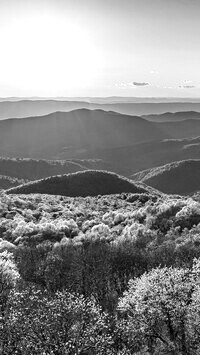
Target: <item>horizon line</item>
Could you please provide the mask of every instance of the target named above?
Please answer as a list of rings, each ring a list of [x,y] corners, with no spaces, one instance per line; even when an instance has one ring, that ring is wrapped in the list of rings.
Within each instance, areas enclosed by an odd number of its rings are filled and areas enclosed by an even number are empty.
[[[125,96],[113,95],[111,96],[0,96],[0,100],[3,99],[3,100],[10,99],[57,99],[104,99],[120,98],[121,99],[148,99],[146,100],[153,99],[171,99],[176,100],[174,99],[195,100],[200,100],[200,97],[176,96]]]

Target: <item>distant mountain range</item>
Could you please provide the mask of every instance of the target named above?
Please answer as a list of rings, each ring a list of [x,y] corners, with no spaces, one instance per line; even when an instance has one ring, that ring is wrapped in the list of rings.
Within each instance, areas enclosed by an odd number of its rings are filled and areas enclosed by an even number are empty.
[[[15,118],[20,118],[45,115],[58,111],[68,112],[69,111],[83,108],[92,110],[99,109],[106,111],[112,111],[124,114],[141,116],[142,115],[162,114],[168,112],[191,111],[200,112],[200,100],[188,99],[187,101],[179,99],[161,99],[118,98],[112,97],[114,98],[80,98],[68,100],[64,99],[38,99],[34,98],[29,100],[25,99],[21,100],[17,99],[4,100],[0,100],[0,119]]]
[[[68,112],[55,112],[49,115],[5,120],[0,121],[0,156],[14,158],[32,158],[31,161],[19,159],[18,160],[0,159],[0,174],[17,178],[31,180],[43,178],[53,175],[71,173],[88,169],[104,169],[124,175],[129,176],[141,170],[147,169],[169,163],[176,160],[196,159],[200,158],[200,121],[197,117],[199,113],[175,113],[176,120],[164,122],[151,122],[150,118],[146,119],[135,116],[122,115],[115,112],[108,112],[101,110],[93,110],[81,109]],[[66,162],[48,162],[45,160],[59,160]],[[174,116],[168,112],[164,118]]]
[[[81,197],[103,195],[109,194],[128,193],[128,192],[135,193],[149,193],[148,188],[142,187],[140,184],[134,183],[130,180],[116,174],[104,171],[96,171],[94,170],[92,171],[79,172],[71,174],[58,176],[54,176],[44,179],[33,182],[27,183],[18,187],[7,190],[7,193],[12,194],[23,194],[38,193],[56,195],[60,195],[72,197],[83,196]]]
[[[68,112],[55,112],[49,115],[5,120],[0,121],[0,155],[10,157],[27,157],[41,159],[79,159],[100,158],[96,155],[99,150],[119,149],[143,143],[163,141],[165,139],[175,139],[190,138],[200,136],[200,119],[188,119],[170,122],[151,122],[141,117],[124,115],[109,111],[80,109]]]
[[[154,168],[145,170],[132,175],[132,179],[135,181],[143,182],[150,186],[159,190],[165,193],[172,194],[192,194],[200,190],[200,160],[185,160],[181,161],[178,161],[168,164]]]
[[[155,123],[149,122],[139,117],[123,115],[113,112],[107,112],[100,110],[93,110],[82,109],[65,113],[59,112],[39,117],[31,117],[20,119],[0,120],[0,155],[14,157],[26,157],[52,159],[58,159],[67,158],[79,158],[83,152],[92,152],[98,149],[106,149],[125,146],[148,141],[153,141],[171,137],[175,130],[174,126],[170,134],[170,128],[166,127],[169,133],[165,133],[165,127]],[[195,127],[193,131],[191,125],[189,134],[200,133],[200,122],[195,120],[194,125]],[[179,128],[177,134],[180,136]]]
[[[30,97],[0,97],[0,102],[5,102],[5,101],[9,102],[18,101],[51,101],[65,101],[69,102],[70,101],[94,103],[111,103],[115,102],[120,103],[175,103],[200,103],[200,99],[197,97],[198,98],[190,97],[142,97],[124,96],[92,97],[65,97],[61,96],[51,97],[53,96],[47,97],[43,97],[34,96]]]

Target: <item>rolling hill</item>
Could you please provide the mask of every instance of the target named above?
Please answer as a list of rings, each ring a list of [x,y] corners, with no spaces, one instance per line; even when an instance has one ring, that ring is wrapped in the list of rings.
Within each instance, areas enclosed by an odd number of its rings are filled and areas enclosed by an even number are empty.
[[[179,139],[166,139],[159,141],[141,143],[123,147],[107,149],[97,149],[92,152],[88,151],[79,154],[80,159],[64,160],[43,160],[16,158],[0,158],[0,174],[20,179],[35,180],[41,179],[52,175],[56,175],[72,173],[89,169],[113,171],[117,173],[128,177],[133,174],[139,171],[163,165],[175,161],[191,159],[200,159],[200,137],[195,138]],[[62,159],[69,159],[69,152],[65,151],[62,155]]]
[[[32,182],[7,190],[7,193],[12,194],[25,194],[38,193],[54,195],[61,195],[70,197],[74,197],[81,196],[81,197],[102,195],[124,193],[128,192],[137,193],[147,193],[149,190],[142,186],[134,183],[130,180],[116,174],[104,171],[95,171],[90,171],[78,172],[73,174],[54,176],[44,179]]]
[[[109,170],[120,174],[128,177],[133,174],[139,171],[155,167],[175,161],[190,159],[200,159],[200,136],[195,138],[173,139],[166,139],[159,141],[148,142],[136,144],[130,146],[108,149],[103,149],[97,150],[91,154],[92,153],[88,152],[82,153],[82,158],[93,158],[95,157],[105,162],[109,168]]]
[[[144,115],[142,117],[147,120],[149,121],[156,122],[171,122],[187,120],[192,119],[200,119],[200,112],[190,111],[176,112],[175,113],[171,112],[167,112],[162,114]]]
[[[62,156],[70,158],[79,158],[83,152],[92,151],[103,148],[105,149],[130,145],[136,143],[161,139],[169,137],[163,131],[163,127],[156,126],[157,124],[147,121],[139,117],[123,115],[113,112],[107,112],[100,110],[91,111],[91,110],[82,109],[65,113],[61,112],[56,112],[46,116],[4,120],[0,121],[0,155],[11,157],[25,157],[51,159],[62,159]]]
[[[143,182],[150,186],[159,190],[165,193],[174,194],[192,194],[200,190],[200,160],[185,160],[181,161],[178,161],[155,168],[142,171],[132,175],[132,180]]]
[[[73,173],[79,171],[90,169],[105,168],[105,164],[100,160],[82,160],[77,161],[45,160],[41,160],[17,158],[6,158],[0,157],[0,174],[19,179],[35,180],[40,179],[54,175]]]

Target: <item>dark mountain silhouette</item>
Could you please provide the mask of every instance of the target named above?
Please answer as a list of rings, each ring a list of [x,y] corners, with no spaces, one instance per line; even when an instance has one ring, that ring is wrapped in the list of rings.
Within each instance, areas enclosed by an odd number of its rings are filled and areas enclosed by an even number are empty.
[[[141,143],[130,146],[108,149],[100,149],[93,152],[83,152],[81,155],[82,159],[94,158],[101,159],[107,166],[110,171],[114,171],[122,175],[128,176],[142,170],[152,168],[178,160],[191,159],[200,159],[200,137],[195,138],[173,139],[166,139],[159,141]],[[68,158],[67,152],[65,152],[65,158]]]
[[[74,101],[40,100],[18,100],[16,101],[4,101],[0,102],[0,119],[13,118],[22,118],[26,117],[46,115],[58,111],[62,111],[67,112],[73,110],[84,108],[89,108],[89,104],[86,102],[78,101]]]
[[[152,187],[158,189],[164,193],[179,194],[191,194],[195,192],[200,190],[200,160],[185,160],[181,161],[178,161],[155,168],[142,171],[135,174],[132,177],[133,180],[143,182]]]
[[[185,138],[196,137],[200,135],[200,120],[196,119],[187,119],[187,120],[171,122],[166,122],[156,123],[156,127],[160,129],[161,131],[165,133],[166,137],[169,136],[172,138]]]
[[[64,99],[57,100],[55,99],[40,99],[34,98],[32,99],[25,99],[21,100],[17,99],[0,101],[0,119],[13,118],[19,118],[31,116],[39,116],[48,114],[57,111],[63,111],[67,112],[73,110],[84,108],[91,109],[101,109],[107,111],[114,111],[122,114],[137,115],[162,114],[166,112],[191,111],[195,111],[200,112],[200,102],[191,99],[190,102],[184,101],[180,99],[176,99],[176,101],[168,99],[162,99],[163,103],[158,99],[141,99],[127,98],[126,100],[123,98],[109,98],[105,99],[95,98],[80,98],[68,100]]]
[[[105,169],[105,165],[101,161],[95,160],[75,161],[56,161],[40,160],[17,158],[0,158],[0,174],[8,176],[14,178],[31,180],[35,180],[47,177],[54,175],[72,173],[89,169],[95,169],[104,167]]]
[[[162,102],[158,103],[152,102],[148,103],[147,102],[143,103],[122,103],[106,104],[102,105],[102,109],[106,110],[110,110],[121,113],[121,114],[136,115],[138,116],[154,114],[162,114],[166,112],[193,111],[200,112],[200,103],[188,102]]]
[[[185,120],[192,119],[200,119],[200,112],[191,111],[187,111],[185,112],[177,112],[173,113],[171,112],[167,112],[162,114],[144,115],[142,117],[147,120],[149,121],[156,122],[172,122]]]
[[[128,192],[137,193],[147,193],[149,189],[146,189],[140,185],[134,183],[130,180],[116,174],[104,171],[96,171],[92,170],[92,171],[77,172],[77,173],[65,175],[55,176],[29,183],[7,190],[7,193],[12,194],[21,194],[40,193],[45,194],[60,195],[72,197],[81,196],[83,197],[88,196],[93,196],[111,194],[124,193]]]
[[[131,145],[136,143],[161,139],[169,137],[164,131],[164,128],[155,123],[149,122],[139,117],[123,115],[113,112],[107,112],[100,110],[91,111],[91,110],[82,109],[66,113],[58,112],[48,115],[40,117],[31,117],[20,119],[0,120],[0,154],[9,157],[21,157],[44,158],[55,159],[64,157],[68,155],[68,158],[79,158],[83,152],[104,148],[111,148]],[[200,124],[199,126],[199,135],[200,133]]]

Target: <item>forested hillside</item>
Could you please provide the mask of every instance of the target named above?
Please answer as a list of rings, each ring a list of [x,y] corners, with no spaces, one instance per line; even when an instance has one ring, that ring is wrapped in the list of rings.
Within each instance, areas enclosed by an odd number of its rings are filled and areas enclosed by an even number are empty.
[[[18,186],[22,184],[26,183],[26,180],[15,178],[8,176],[4,175],[0,175],[0,190],[3,189],[8,189],[13,187]]]
[[[78,160],[41,160],[21,158],[10,158],[0,157],[0,174],[5,175],[12,177],[22,179],[33,180],[40,179],[54,175],[72,173],[89,169],[94,169],[101,168],[106,166],[100,159]]]
[[[131,192],[135,193],[148,192],[150,189],[144,185],[136,183],[136,184],[124,177],[111,172],[94,170],[86,170],[86,171],[63,175],[53,176],[44,179],[26,183],[11,189],[7,190],[7,193],[12,194],[26,194],[37,193],[55,195],[61,195],[65,196],[74,197],[83,196],[81,197],[121,193],[124,192]]]
[[[192,194],[200,190],[200,160],[186,160],[174,162],[158,167],[150,169],[145,170],[132,175],[133,180],[143,182],[165,193],[184,194],[182,195]]]
[[[58,354],[78,354],[80,350],[82,354],[121,354],[198,354],[200,349],[198,332],[200,319],[199,289],[200,273],[200,243],[199,239],[200,217],[200,202],[192,198],[142,193],[137,194],[126,193],[117,195],[80,198],[72,198],[44,195],[1,195],[0,216],[0,278],[2,283],[1,292],[0,345],[2,353],[43,354],[45,348],[47,353]]]

